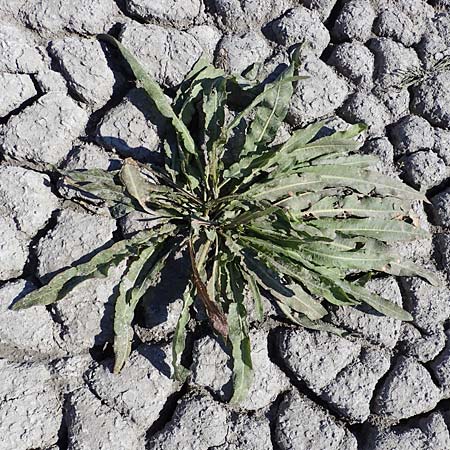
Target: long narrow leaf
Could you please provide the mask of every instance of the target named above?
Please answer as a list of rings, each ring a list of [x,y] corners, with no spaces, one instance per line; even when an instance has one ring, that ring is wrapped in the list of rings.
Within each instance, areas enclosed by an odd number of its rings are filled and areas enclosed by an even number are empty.
[[[113,211],[118,208],[121,208],[123,215],[136,209],[136,207],[131,198],[127,196],[124,187],[116,182],[118,171],[111,172],[100,169],[91,169],[85,170],[59,171],[64,177],[64,185],[68,186],[83,194],[83,199],[86,197],[95,201],[97,199],[103,202]],[[117,213],[113,216],[117,218]]]
[[[354,125],[344,131],[336,132],[328,136],[312,141],[306,141],[307,138],[314,137],[322,126],[324,122],[320,122],[306,129],[306,133],[299,132],[294,134],[286,143],[281,146],[267,165],[267,167],[276,166],[274,173],[275,177],[283,173],[301,165],[327,155],[344,155],[349,152],[357,150],[362,144],[353,139],[368,127],[362,124]]]
[[[71,290],[78,284],[89,278],[101,277],[105,275],[111,266],[117,265],[127,257],[136,253],[140,247],[156,236],[166,235],[173,232],[177,226],[167,224],[158,230],[148,230],[140,232],[129,239],[120,241],[101,251],[92,257],[89,261],[69,268],[53,277],[48,284],[32,292],[15,303],[11,308],[15,310],[27,308],[37,305],[48,305],[60,300]]]
[[[301,252],[305,257],[317,265],[322,265],[328,267],[336,267],[342,269],[375,270],[381,270],[395,258],[391,255],[387,254],[378,254],[364,249],[352,251],[339,251],[331,247],[325,243],[313,243],[302,246]]]
[[[261,255],[269,265],[278,271],[294,279],[301,283],[312,293],[327,300],[330,303],[341,306],[346,305],[354,305],[358,303],[350,299],[342,289],[337,286],[330,280],[300,266],[285,258],[281,257],[276,258],[262,254]]]
[[[388,273],[398,276],[418,276],[428,281],[432,285],[438,287],[442,285],[442,282],[435,273],[420,266],[410,261],[397,260],[390,263],[388,269]]]
[[[322,331],[331,333],[340,336],[344,336],[348,333],[331,324],[324,321],[318,320],[313,321],[309,319],[305,316],[301,314],[296,313],[287,306],[279,302],[278,306],[285,316],[293,323],[305,328],[318,331]]]
[[[305,173],[307,174],[294,174],[283,178],[279,178],[263,183],[255,184],[247,193],[248,195],[252,195],[255,200],[264,200],[276,202],[282,198],[289,197],[294,197],[297,193],[309,192],[313,190],[318,190],[323,189],[326,185],[320,176],[313,174]]]
[[[219,191],[218,187],[219,177],[218,171],[223,154],[223,148],[217,145],[218,140],[225,122],[225,108],[228,95],[226,88],[226,80],[222,78],[215,82],[209,83],[208,87],[205,89],[203,103],[203,110],[205,126],[205,138],[206,142],[205,157],[205,176],[210,179],[208,183],[213,193],[215,198],[218,197]]]
[[[256,156],[260,156],[267,152],[267,145],[272,142],[275,137],[279,127],[286,116],[294,88],[293,83],[295,79],[294,74],[299,64],[298,57],[298,52],[295,52],[291,63],[280,75],[259,97],[259,102],[255,110],[255,116],[247,130],[245,142],[239,156],[239,161],[234,164],[224,174],[225,178],[234,178],[243,176],[251,171],[253,176],[257,173]]]
[[[220,80],[224,78],[225,74],[223,70],[217,69],[209,63],[206,59],[202,57],[197,62],[192,69],[190,73],[188,73],[185,80],[180,87],[174,102],[174,110],[187,126],[191,123],[193,117],[196,111],[196,103],[199,101],[202,94],[214,80]]]
[[[318,218],[323,217],[351,216],[363,218],[371,217],[384,219],[388,218],[390,219],[402,217],[407,215],[411,205],[409,201],[398,199],[391,197],[384,198],[368,197],[361,198],[356,195],[351,195],[347,196],[328,196],[315,203],[309,208],[300,214],[296,215],[306,216],[311,215]]]
[[[110,35],[100,34],[99,38],[113,44],[120,52],[129,65],[134,75],[154,103],[161,115],[170,121],[175,130],[187,153],[191,154],[198,163],[197,168],[200,168],[199,159],[199,153],[195,143],[188,129],[182,120],[176,115],[161,88],[147,73],[131,52],[126,49],[120,42]],[[198,184],[191,187],[195,189]]]
[[[245,307],[243,294],[244,286],[242,274],[236,264],[231,264],[231,276],[233,283],[231,287],[232,291],[233,299],[229,306],[228,316],[229,332],[229,339],[232,347],[233,367],[233,395],[231,401],[233,403],[239,403],[245,399],[252,384],[253,369],[251,357],[250,342],[247,320],[247,312]]]
[[[246,157],[255,153],[257,147],[266,145],[273,140],[280,125],[287,113],[291,96],[294,89],[293,82],[282,82],[285,80],[293,77],[298,64],[297,58],[294,58],[292,62],[288,67],[278,78],[274,83],[276,86],[272,89],[266,90],[260,102],[255,111],[255,117],[251,123],[247,132],[245,142],[240,155],[242,157]]]
[[[150,245],[144,249],[137,259],[133,260],[129,265],[119,284],[119,291],[115,303],[114,328],[114,352],[115,356],[114,373],[119,373],[131,353],[131,347],[133,335],[132,321],[134,316],[134,312],[139,302],[151,286],[155,285],[159,279],[160,272],[164,266],[171,251],[166,251],[165,254],[160,254],[159,250],[162,244],[155,243],[156,245]]]
[[[258,319],[261,321],[264,319],[264,307],[260,290],[258,285],[255,280],[253,276],[245,271],[243,271],[243,275],[246,280],[248,286],[252,295],[252,297],[255,303],[256,311]]]
[[[424,239],[429,237],[429,233],[422,229],[414,226],[402,221],[396,220],[385,220],[372,218],[370,219],[343,219],[339,220],[329,219],[320,219],[309,221],[310,224],[328,232],[338,232],[341,234],[349,236],[364,236],[386,242],[395,241],[407,241],[419,239]]]
[[[296,311],[304,314],[313,320],[321,318],[328,313],[325,308],[308,294],[297,284],[292,283],[288,285],[284,284],[275,273],[262,263],[250,255],[245,254],[244,262],[248,268],[255,276],[260,284],[267,290],[279,301],[285,304]]]
[[[409,321],[413,320],[411,314],[399,306],[377,295],[370,292],[365,288],[354,283],[343,280],[337,280],[336,283],[356,299],[369,305],[370,307],[384,315],[403,321]]]
[[[256,96],[250,104],[234,118],[228,126],[224,127],[218,142],[219,146],[224,146],[228,141],[230,135],[233,130],[239,125],[241,121],[253,111],[260,103],[264,101],[268,94],[278,89],[280,85],[287,84],[292,84],[292,82],[300,80],[305,79],[305,77],[300,77],[296,76],[276,80],[272,83],[267,84],[264,89],[263,92]],[[231,178],[229,172],[224,173],[225,178]]]
[[[183,142],[186,151],[192,154],[197,154],[196,146],[187,128],[174,112],[160,86],[152,79],[150,77],[145,70],[137,60],[120,42],[110,35],[100,34],[99,38],[113,44],[120,52],[129,65],[135,77],[140,83],[154,103],[161,115],[170,120]]]
[[[188,371],[181,363],[181,358],[185,348],[186,336],[186,327],[189,321],[189,311],[194,299],[194,288],[191,282],[188,282],[183,297],[183,307],[176,326],[172,343],[172,365],[174,369],[174,379],[175,379],[183,383],[188,375]]]
[[[328,187],[341,186],[352,188],[363,194],[368,194],[372,192],[385,196],[391,196],[406,199],[428,201],[425,196],[414,189],[401,182],[377,172],[373,172],[363,169],[354,168],[343,166],[326,166],[312,166],[299,169],[302,173],[314,174],[319,177]]]

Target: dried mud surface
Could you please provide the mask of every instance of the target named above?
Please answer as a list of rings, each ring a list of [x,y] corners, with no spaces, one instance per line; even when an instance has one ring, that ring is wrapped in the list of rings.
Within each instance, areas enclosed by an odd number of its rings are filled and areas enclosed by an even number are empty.
[[[450,449],[450,72],[438,63],[450,55],[450,2],[446,0],[113,0],[0,0],[0,287],[0,450],[163,450],[392,450],[446,450]],[[181,306],[180,297],[187,270],[184,258],[172,260],[140,312],[132,355],[121,375],[112,375],[111,318],[114,287],[124,268],[119,265],[106,279],[85,281],[57,305],[18,312],[8,310],[12,302],[44,283],[54,272],[143,226],[138,213],[116,222],[102,209],[88,211],[69,199],[74,194],[59,182],[51,167],[116,169],[130,155],[142,161],[157,161],[161,126],[146,96],[128,80],[117,54],[97,40],[97,33],[111,32],[136,53],[154,77],[171,93],[202,53],[217,65],[231,71],[241,71],[256,61],[267,74],[286,61],[290,47],[302,40],[310,42],[300,71],[311,78],[297,87],[283,131],[288,132],[319,119],[329,118],[328,129],[339,129],[362,120],[369,125],[362,151],[380,156],[379,172],[396,176],[427,194],[430,204],[414,206],[422,227],[431,231],[432,238],[397,247],[399,252],[436,272],[443,282],[438,289],[417,278],[380,278],[371,280],[369,288],[410,310],[415,320],[408,324],[354,310],[335,309],[330,320],[351,332],[347,338],[290,327],[277,320],[277,312],[267,306],[263,325],[252,323],[255,381],[248,400],[237,408],[230,406],[230,356],[203,324],[193,330],[188,340],[187,359],[192,375],[183,386],[171,380],[170,343]],[[404,71],[422,72],[422,78],[412,86],[399,87]]]

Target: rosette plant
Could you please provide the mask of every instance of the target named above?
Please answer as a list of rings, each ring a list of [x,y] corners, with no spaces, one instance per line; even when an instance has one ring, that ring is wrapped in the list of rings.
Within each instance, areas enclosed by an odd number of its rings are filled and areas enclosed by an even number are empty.
[[[411,315],[399,306],[367,290],[363,285],[371,273],[380,272],[396,275],[418,275],[436,283],[432,275],[410,262],[401,260],[389,247],[389,242],[424,238],[428,234],[416,226],[410,216],[411,202],[427,199],[420,193],[399,181],[370,170],[377,160],[373,156],[357,153],[361,144],[356,137],[366,129],[360,123],[327,136],[320,133],[325,123],[320,122],[295,131],[284,142],[274,143],[278,130],[286,116],[296,82],[308,82],[297,75],[300,48],[292,52],[291,61],[278,75],[259,83],[250,76],[229,75],[200,59],[187,76],[172,101],[126,48],[112,36],[101,36],[117,48],[129,66],[139,86],[146,92],[167,125],[164,140],[163,165],[144,164],[127,158],[119,171],[85,170],[62,172],[66,183],[76,190],[106,205],[116,219],[136,210],[147,215],[150,227],[101,250],[85,263],[70,267],[58,274],[46,284],[15,303],[13,309],[50,304],[61,300],[70,289],[87,278],[106,276],[110,267],[126,261],[115,302],[114,331],[115,373],[122,369],[132,349],[134,311],[146,292],[158,283],[160,273],[171,253],[185,251],[192,271],[183,295],[183,306],[173,338],[173,372],[177,379],[184,380],[188,372],[181,362],[192,305],[196,296],[214,331],[229,346],[233,361],[233,401],[238,402],[244,398],[252,382],[252,364],[248,317],[244,293],[249,291],[259,318],[264,314],[262,296],[268,298],[289,321],[306,328],[340,332],[327,321],[328,307],[366,305],[375,312],[401,320],[412,320]],[[241,140],[231,146],[231,137],[239,132]]]

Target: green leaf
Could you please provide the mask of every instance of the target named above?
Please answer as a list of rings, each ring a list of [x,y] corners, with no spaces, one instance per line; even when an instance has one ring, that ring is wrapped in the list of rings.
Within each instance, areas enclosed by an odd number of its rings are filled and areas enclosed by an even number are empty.
[[[298,284],[292,282],[286,285],[295,295],[289,296],[285,296],[275,291],[271,291],[271,294],[280,302],[286,305],[291,309],[306,316],[313,321],[321,318],[328,314],[327,310],[316,300],[310,295]]]
[[[318,273],[325,275],[336,276],[342,272],[335,268],[333,268],[316,266],[307,260],[304,254],[300,253],[298,246],[294,246],[294,247],[279,245],[273,242],[263,239],[253,237],[241,236],[240,239],[248,246],[256,251],[275,258],[281,255],[297,263],[299,263],[312,270],[319,269]]]
[[[255,276],[261,286],[267,290],[279,301],[296,311],[304,314],[313,320],[321,318],[328,313],[326,309],[318,302],[302,289],[300,285],[293,283],[287,285],[282,282],[275,272],[271,270],[261,262],[246,253],[244,260],[247,267]]]
[[[329,187],[345,186],[354,189],[363,194],[375,193],[379,195],[396,197],[404,199],[428,201],[425,196],[402,182],[376,172],[372,172],[364,169],[353,168],[345,166],[330,166],[324,165],[322,166],[314,166],[299,168],[300,172],[318,176],[323,183]]]
[[[264,183],[257,183],[247,191],[246,195],[252,196],[254,200],[263,200],[275,202],[276,201],[286,197],[294,197],[297,193],[309,192],[312,190],[319,190],[326,186],[325,185],[320,176],[313,174],[305,173],[307,174],[295,174],[281,178],[274,179]]]
[[[203,74],[208,69],[212,67],[207,59],[202,55],[194,65],[180,85],[177,91],[173,104],[174,112],[182,119],[187,127],[190,123],[195,111],[195,103],[198,99],[198,95],[202,87],[201,83],[195,83],[199,78],[203,80]],[[193,93],[196,84],[197,88]]]
[[[104,202],[109,206],[114,206],[120,204],[131,207],[133,203],[129,197],[127,196],[123,187],[116,185],[111,185],[96,183],[87,183],[80,185],[72,184],[70,180],[66,179],[66,184],[73,187],[82,192],[93,195]]]
[[[359,148],[362,144],[353,139],[367,129],[366,124],[355,124],[342,131],[335,131],[331,134],[317,139],[304,142],[305,133],[297,132],[280,148],[280,153],[297,154],[300,158],[297,162],[304,162],[325,155],[333,153],[338,154],[344,152],[353,151]],[[324,123],[320,122],[309,127],[309,130],[316,135]]]
[[[372,155],[357,154],[343,155],[336,155],[332,154],[330,155],[322,156],[306,163],[299,165],[299,167],[306,165],[318,166],[319,165],[334,165],[351,167],[367,169],[373,167],[380,162],[379,157]]]
[[[99,38],[113,44],[120,52],[129,65],[137,81],[139,81],[151,99],[152,99],[162,116],[170,120],[183,142],[186,151],[193,154],[197,154],[196,147],[193,139],[184,123],[177,117],[169,103],[161,87],[149,76],[145,70],[137,60],[120,42],[110,35],[104,34],[100,34]]]
[[[349,298],[343,290],[334,284],[331,280],[316,274],[312,271],[305,268],[279,255],[275,258],[264,254],[260,254],[260,257],[264,259],[273,269],[296,280],[302,284],[313,294],[324,299],[333,304],[341,306],[346,305],[354,305],[358,303]]]
[[[233,366],[233,394],[231,402],[238,404],[245,400],[252,383],[252,375],[253,375],[251,358],[250,341],[249,337],[243,333],[241,323],[242,317],[245,313],[239,311],[242,309],[238,304],[234,302],[230,304],[228,315],[229,329],[229,337],[232,348]]]
[[[254,154],[258,146],[263,146],[268,144],[274,139],[278,129],[285,117],[287,113],[291,97],[294,89],[292,81],[286,83],[281,81],[292,78],[298,62],[293,62],[278,78],[274,83],[276,86],[272,89],[266,89],[255,111],[255,117],[247,130],[245,143],[241,151],[241,157],[245,157]]]
[[[64,184],[70,187],[82,192],[89,197],[91,196],[102,201],[111,209],[121,208],[122,212],[119,216],[124,215],[132,210],[136,209],[131,199],[126,195],[125,190],[121,185],[116,183],[116,178],[118,171],[111,172],[100,169],[90,169],[86,170],[60,171],[64,178]]]
[[[129,157],[124,163],[120,172],[120,178],[125,187],[129,196],[135,199],[138,205],[137,209],[145,211],[150,215],[156,218],[172,217],[179,218],[185,214],[188,215],[192,212],[188,201],[192,200],[192,195],[170,182],[164,177],[145,166],[141,166]],[[148,180],[153,180],[157,181],[160,176],[169,186],[160,184]],[[148,173],[156,176],[149,179]],[[194,197],[195,203],[199,201]]]
[[[421,228],[418,228],[405,222],[397,220],[385,220],[374,218],[366,219],[323,219],[311,220],[308,223],[325,231],[325,229],[330,237],[333,233],[338,232],[343,235],[352,236],[362,236],[386,242],[399,241],[409,241],[419,239],[424,239],[429,237],[429,233]]]
[[[346,292],[356,299],[369,305],[370,307],[384,315],[403,321],[409,321],[413,320],[411,314],[399,306],[377,295],[370,292],[365,288],[355,283],[351,283],[344,280],[336,280],[336,284],[343,288]]]
[[[255,302],[257,316],[259,321],[262,321],[264,318],[264,308],[261,293],[258,285],[252,275],[244,271],[243,270],[243,275],[246,281],[251,293],[252,297]]]
[[[180,85],[176,93],[175,101],[175,105],[177,105],[179,99],[182,99],[192,87],[192,83],[197,80],[201,73],[207,68],[212,67],[208,59],[208,57],[203,54],[200,57],[192,67],[190,71],[186,75],[184,79]],[[179,114],[179,109],[175,111]]]
[[[224,148],[218,145],[218,140],[225,123],[225,108],[228,95],[226,89],[226,79],[220,79],[212,83],[205,89],[203,103],[203,110],[205,126],[205,138],[206,142],[205,157],[205,175],[211,179],[209,184],[214,194],[216,199],[219,193],[218,190],[219,173],[218,172],[221,160],[223,156]]]
[[[250,105],[255,108],[254,118],[247,130],[244,145],[240,152],[239,161],[232,165],[224,174],[224,178],[240,178],[251,173],[253,177],[259,171],[255,171],[259,165],[254,163],[260,156],[267,152],[267,145],[273,141],[280,126],[286,116],[294,88],[293,83],[297,78],[294,77],[294,73],[298,66],[298,61],[295,56],[292,62],[280,75],[273,83],[267,85],[262,93],[257,98],[259,103]]]
[[[289,307],[281,303],[277,303],[280,309],[287,318],[293,323],[301,326],[305,328],[314,330],[319,331],[328,332],[340,336],[344,336],[348,333],[344,330],[340,329],[329,323],[319,320],[313,321],[309,319],[305,316],[291,311]]]
[[[274,81],[265,85],[263,91],[254,98],[249,105],[244,108],[232,121],[229,125],[226,131],[230,131],[235,128],[244,117],[249,115],[253,110],[256,107],[262,102],[264,101],[270,91],[278,89],[279,85],[288,84],[298,81],[307,79],[309,77],[299,76],[289,76],[291,77],[278,78]]]
[[[101,169],[80,169],[76,170],[59,170],[59,173],[65,177],[67,177],[73,182],[78,184],[89,183],[96,183],[100,184],[104,183],[110,185],[115,185],[114,178],[118,173],[118,171],[108,171]]]
[[[120,174],[120,177],[129,194],[134,198],[135,198],[144,211],[150,211],[147,206],[147,202],[149,199],[149,194],[155,190],[150,183],[143,177],[136,162],[130,158],[129,158],[124,161]]]
[[[269,247],[272,243],[285,247],[297,249],[301,245],[305,243],[305,236],[300,237],[292,233],[288,233],[283,229],[277,229],[272,222],[267,223],[262,223],[258,222],[257,224],[247,227],[248,236],[242,236],[246,239],[251,239],[251,237],[257,237],[259,238],[258,242],[264,241]]]
[[[251,103],[232,120],[227,126],[223,128],[221,135],[218,141],[218,146],[223,146],[227,143],[232,130],[236,128],[244,118],[250,114],[253,110],[256,107],[270,94],[278,88],[280,84],[291,84],[292,82],[304,79],[304,77],[289,77],[285,78],[276,80],[272,83],[267,84],[264,88],[263,92],[256,96]],[[226,178],[230,178],[229,173],[225,171],[224,176]]]
[[[389,263],[394,260],[394,256],[383,254],[377,254],[364,249],[351,251],[339,251],[332,247],[327,243],[312,243],[302,246],[301,251],[304,256],[315,264],[330,267],[336,267],[342,269],[377,270],[382,270]]]
[[[314,124],[304,130],[299,130],[274,153],[274,156],[267,166],[278,166],[275,170],[275,176],[307,162],[310,162],[327,155],[340,155],[357,150],[362,144],[354,140],[355,137],[367,128],[364,124],[357,124],[350,127],[346,130],[333,133],[332,135],[317,139],[311,142],[308,138],[312,139],[323,126],[324,122],[319,122],[318,124]]]
[[[15,303],[12,307],[13,310],[23,309],[38,305],[48,305],[60,300],[71,290],[78,284],[87,279],[106,276],[105,275],[111,266],[115,266],[128,257],[134,254],[152,238],[171,234],[178,228],[174,225],[168,224],[152,230],[147,230],[139,232],[132,237],[128,239],[120,241],[97,253],[86,262],[69,268],[54,276],[48,284],[32,292]]]
[[[410,201],[407,201],[390,197],[385,198],[371,197],[365,197],[361,198],[356,195],[350,195],[348,196],[328,196],[316,202],[308,209],[297,215],[304,216],[311,215],[318,218],[323,217],[351,216],[363,218],[370,217],[385,219],[389,219],[400,218],[407,215],[410,208]]]
[[[224,71],[216,68],[208,63],[206,59],[200,58],[186,78],[186,86],[183,82],[179,92],[175,98],[174,107],[175,112],[181,117],[184,123],[188,126],[191,122],[196,110],[196,105],[200,100],[201,96],[214,84],[217,82],[226,82]]]
[[[207,137],[207,148],[211,151],[216,141],[219,137],[225,122],[225,107],[227,98],[226,83],[224,79],[219,79],[219,80],[212,82],[204,93],[203,106],[205,133]]]
[[[442,286],[442,282],[436,274],[432,271],[424,268],[410,261],[396,260],[389,264],[388,273],[398,276],[418,276],[428,281],[432,285],[437,287]]]
[[[183,297],[183,307],[176,326],[172,343],[172,363],[174,371],[174,379],[184,383],[189,373],[187,369],[181,364],[181,358],[185,348],[186,336],[186,327],[189,321],[189,311],[194,299],[194,289],[192,283],[188,281]]]
[[[288,211],[291,217],[302,217],[303,215],[307,215],[306,209],[314,205],[323,199],[332,198],[335,194],[341,192],[337,189],[333,188],[334,189],[320,189],[316,191],[310,192],[309,191],[283,197],[274,204]],[[336,198],[342,198],[341,196]]]
[[[134,332],[131,326],[137,304],[150,287],[155,285],[159,279],[160,272],[164,265],[170,252],[161,255],[159,251],[161,245],[154,245],[150,244],[137,257],[130,262],[120,281],[118,295],[115,302],[114,327],[114,350],[115,356],[114,373],[119,373],[131,353],[131,345]]]
[[[183,121],[176,115],[161,88],[147,73],[131,52],[126,49],[120,42],[110,35],[102,34],[98,38],[108,42],[116,47],[120,52],[129,65],[136,79],[144,89],[155,105],[161,115],[170,121],[179,139],[187,153],[191,154],[197,163],[197,168],[201,169],[198,150],[194,141],[188,129]],[[190,186],[194,189],[198,186],[199,182],[197,179],[195,184]],[[194,181],[191,178],[191,183]]]
[[[292,153],[302,148],[312,140],[324,126],[326,123],[326,121],[321,121],[311,124],[304,128],[296,130],[288,140],[279,146],[277,153],[281,154],[285,153],[286,154]]]
[[[267,216],[278,210],[278,206],[271,206],[270,204],[259,202],[258,204],[252,205],[251,209],[242,213],[237,215],[234,219],[232,219],[227,227],[233,229],[240,225],[242,225],[253,222],[259,218]]]
[[[247,312],[244,303],[243,291],[244,289],[243,278],[240,270],[234,263],[230,267],[232,283],[231,287],[233,296],[232,301],[229,306],[228,316],[229,332],[229,339],[232,347],[233,369],[233,394],[231,402],[237,404],[243,401],[247,395],[252,383],[253,370],[251,357],[250,341],[247,320]]]

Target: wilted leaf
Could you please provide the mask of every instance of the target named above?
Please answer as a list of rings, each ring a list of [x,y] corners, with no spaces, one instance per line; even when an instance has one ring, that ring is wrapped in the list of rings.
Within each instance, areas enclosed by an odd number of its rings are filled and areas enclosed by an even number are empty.
[[[189,251],[191,263],[193,281],[196,291],[204,306],[208,317],[214,330],[225,338],[228,336],[228,326],[226,317],[217,304],[214,299],[210,299],[208,293],[207,288],[203,282],[198,271],[192,246],[193,245],[189,244]]]

